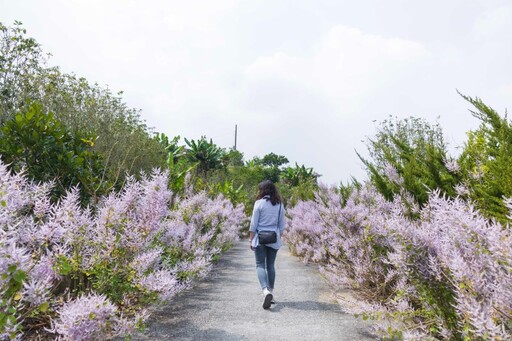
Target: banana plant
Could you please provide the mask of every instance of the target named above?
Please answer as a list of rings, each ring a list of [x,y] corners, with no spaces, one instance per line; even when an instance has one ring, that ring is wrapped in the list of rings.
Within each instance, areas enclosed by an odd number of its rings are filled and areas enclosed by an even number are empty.
[[[181,137],[179,135],[170,140],[168,136],[163,133],[157,133],[155,137],[164,148],[168,155],[168,161],[167,163],[171,162],[175,164],[178,162],[179,158],[183,156],[184,152],[184,146],[177,145]]]
[[[169,172],[169,188],[176,194],[183,193],[186,175],[191,172],[197,167],[197,163],[191,163],[183,157],[185,148],[186,147],[178,145],[181,136],[176,136],[171,140],[168,136],[163,133],[157,133],[155,137],[157,140],[164,148],[167,153],[167,158],[166,162]]]
[[[243,189],[243,184],[239,186],[234,186],[232,182],[227,180],[223,183],[215,183],[208,186],[209,191],[208,191],[211,196],[215,196],[219,194],[223,194],[227,198],[235,205],[243,201],[244,198],[247,197],[247,193]]]
[[[196,141],[194,140],[189,140],[185,138],[185,142],[187,146],[185,150],[185,154],[188,160],[193,163],[198,163],[198,171],[205,176],[207,175],[208,171],[215,169],[221,168],[223,166],[222,159],[225,153],[224,149],[219,147],[213,143],[211,138],[208,142],[205,136],[203,136]]]
[[[255,160],[254,159],[250,159],[252,160],[245,161],[245,167],[249,168],[253,168],[257,166],[257,164]]]
[[[289,185],[293,186],[297,186],[302,183],[310,181],[315,182],[319,175],[314,172],[313,168],[305,167],[304,165],[300,166],[295,162],[295,167],[289,167],[285,168],[281,174],[281,176]]]

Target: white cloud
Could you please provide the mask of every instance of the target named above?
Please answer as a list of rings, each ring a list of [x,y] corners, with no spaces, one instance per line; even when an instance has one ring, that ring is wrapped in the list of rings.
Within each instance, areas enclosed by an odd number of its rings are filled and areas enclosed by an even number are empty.
[[[427,50],[419,43],[392,37],[386,37],[364,33],[360,30],[343,26],[335,26],[325,37],[313,61],[313,74],[317,83],[325,84],[332,96],[348,98],[363,95],[385,83],[386,79],[393,78],[406,71],[408,67],[428,56]]]
[[[510,39],[510,33],[512,30],[512,4],[508,4],[486,10],[479,16],[475,22],[473,30],[475,35],[478,39],[494,39],[498,36],[507,35]]]
[[[244,72],[247,78],[245,100],[242,104],[244,111],[252,111],[259,116],[287,129],[286,135],[294,151],[288,151],[290,158],[320,168],[328,181],[333,181],[341,169],[349,167],[353,174],[361,174],[358,162],[347,162],[346,154],[353,154],[356,146],[360,151],[362,147],[358,142],[370,131],[360,127],[369,117],[361,117],[360,101],[368,100],[371,94],[382,89],[389,82],[399,79],[428,59],[431,55],[423,44],[394,37],[387,37],[365,33],[357,29],[338,25],[327,31],[312,48],[308,56],[295,56],[279,51],[269,56],[258,57]]]
[[[299,84],[307,88],[321,89],[325,94],[335,98],[347,98],[363,94],[382,83],[386,78],[395,77],[429,56],[428,50],[421,43],[395,38],[389,38],[377,35],[366,34],[357,29],[343,26],[335,26],[327,32],[318,45],[313,47],[312,57],[291,56],[281,51],[269,56],[260,57],[246,69],[245,73],[251,79],[280,79]]]
[[[269,56],[260,57],[245,70],[245,74],[250,78],[255,80],[269,78],[278,78],[292,80],[296,78],[297,72],[300,68],[298,57],[289,56],[285,53],[281,51]]]
[[[500,86],[499,87],[497,91],[499,94],[505,97],[512,98],[512,83],[508,83]]]

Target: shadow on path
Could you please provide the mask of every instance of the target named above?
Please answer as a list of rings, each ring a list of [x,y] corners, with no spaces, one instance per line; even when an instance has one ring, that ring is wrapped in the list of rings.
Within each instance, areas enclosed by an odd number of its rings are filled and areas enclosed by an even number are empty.
[[[340,308],[335,304],[331,304],[314,301],[300,301],[296,302],[279,302],[270,310],[273,312],[279,312],[283,309],[292,309],[306,311],[335,311],[341,314]]]

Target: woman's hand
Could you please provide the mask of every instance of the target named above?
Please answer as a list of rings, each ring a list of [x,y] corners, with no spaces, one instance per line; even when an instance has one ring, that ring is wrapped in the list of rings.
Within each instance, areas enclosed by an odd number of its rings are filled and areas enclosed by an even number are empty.
[[[255,237],[255,233],[251,231],[250,230],[249,235],[250,248],[253,252],[255,249],[252,245],[252,241],[253,241]]]

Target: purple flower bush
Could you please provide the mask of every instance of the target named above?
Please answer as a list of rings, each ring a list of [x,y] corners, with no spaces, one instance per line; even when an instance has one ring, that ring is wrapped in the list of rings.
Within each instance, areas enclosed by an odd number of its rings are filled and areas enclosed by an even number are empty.
[[[59,317],[54,323],[54,330],[66,339],[71,340],[96,340],[113,336],[118,334],[118,328],[124,324],[119,321],[118,308],[102,295],[91,294],[86,296],[81,296],[72,301],[65,303],[59,311]]]
[[[292,252],[307,262],[318,263],[323,274],[336,291],[347,287],[355,290],[357,297],[352,303],[343,298],[343,305],[351,312],[379,320],[379,330],[383,335],[408,339],[458,339],[507,340],[512,338],[512,233],[510,227],[485,218],[468,202],[460,198],[446,199],[435,192],[431,193],[428,203],[421,210],[404,192],[392,202],[387,201],[370,185],[352,193],[345,206],[336,188],[321,187],[314,200],[300,202],[288,211],[290,216],[289,229],[285,237]],[[512,213],[512,200],[507,204]]]
[[[50,203],[49,194],[53,184],[33,184],[21,174],[11,174],[0,161],[0,339],[22,338],[25,326],[45,324],[48,331],[58,334],[65,339],[88,340],[104,339],[131,334],[148,318],[146,306],[171,300],[178,292],[188,287],[193,279],[207,275],[213,261],[236,241],[240,230],[247,221],[243,206],[234,207],[230,201],[220,196],[211,199],[203,192],[195,193],[190,189],[181,197],[174,197],[168,189],[168,174],[157,170],[138,181],[130,177],[122,191],[104,197],[96,207],[81,208],[78,189],[71,189],[59,203]]]

